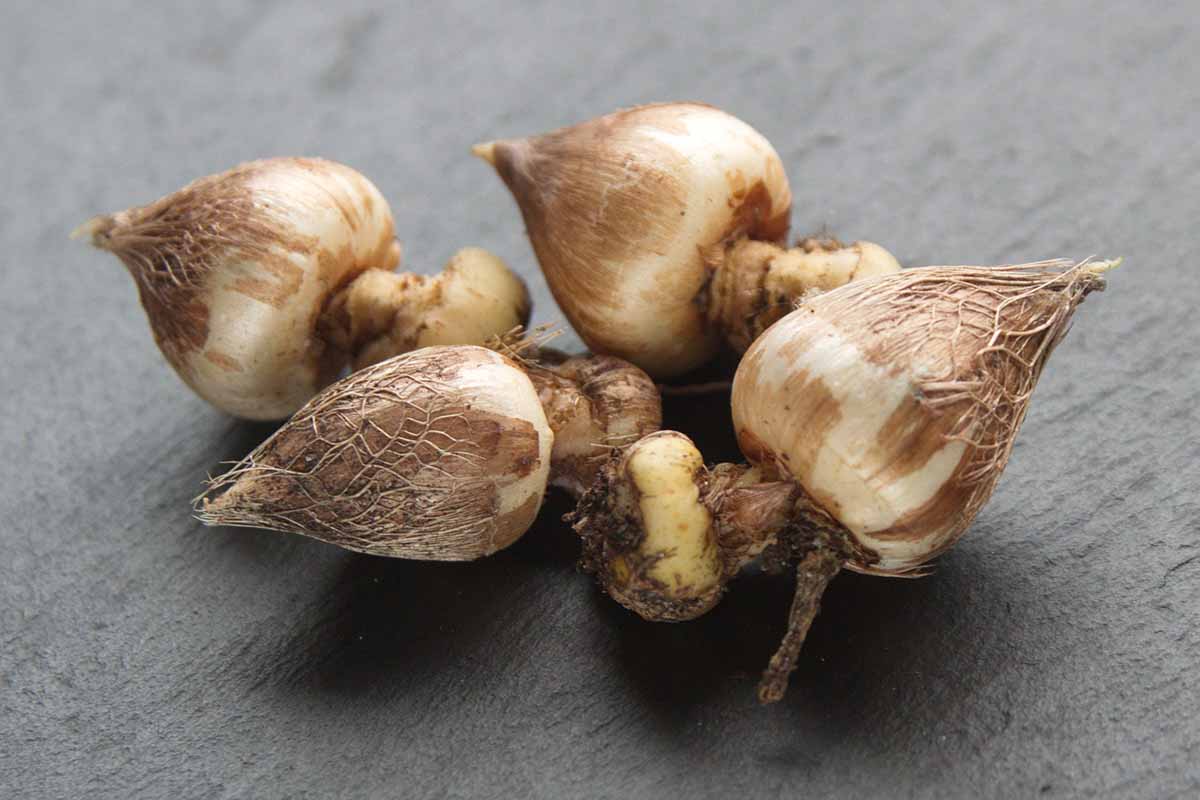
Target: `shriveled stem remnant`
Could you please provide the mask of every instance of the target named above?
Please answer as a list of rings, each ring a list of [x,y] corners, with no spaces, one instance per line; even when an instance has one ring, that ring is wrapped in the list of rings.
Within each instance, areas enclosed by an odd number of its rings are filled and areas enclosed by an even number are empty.
[[[332,296],[318,321],[318,332],[338,347],[350,353],[354,370],[424,346],[473,343],[482,344],[492,337],[526,324],[532,307],[525,285],[500,258],[480,248],[465,248],[456,253],[439,274],[431,276],[375,270],[365,272]]]

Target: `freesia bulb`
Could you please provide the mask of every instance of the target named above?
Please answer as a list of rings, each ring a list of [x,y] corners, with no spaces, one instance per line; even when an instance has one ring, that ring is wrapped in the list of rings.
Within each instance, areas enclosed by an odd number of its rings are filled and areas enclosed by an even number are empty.
[[[529,237],[556,301],[590,349],[628,359],[659,378],[679,374],[711,358],[719,344],[719,332],[706,323],[703,306],[696,301],[710,278],[706,257],[711,249],[739,236],[781,242],[788,230],[791,194],[780,159],[768,141],[746,123],[712,106],[689,103],[666,103],[632,108],[538,136],[490,142],[476,147],[475,152],[492,164],[512,192],[522,212]]]
[[[246,163],[226,172],[200,179],[149,205],[95,218],[75,232],[120,258],[134,279],[159,349],[181,378],[204,399],[233,415],[253,419],[276,419],[287,416],[340,374],[351,360],[360,366],[430,343],[480,343],[527,321],[530,300],[523,284],[499,259],[476,249],[463,250],[443,275],[427,277],[391,273],[401,258],[388,203],[370,181],[349,167],[319,158],[277,158]],[[476,279],[471,287],[462,286],[465,275]]]
[[[506,357],[483,347],[427,347],[360,370],[316,397],[235,469],[215,482],[200,509],[202,519],[211,524],[260,527],[312,536],[361,553],[454,561],[476,558],[506,547],[528,528],[539,509],[549,475],[553,436],[534,387],[523,371]]]
[[[751,463],[768,464],[796,480],[816,503],[850,531],[861,548],[878,556],[871,564],[851,562],[851,567],[900,572],[916,569],[952,544],[965,530],[990,495],[1005,465],[1041,370],[1080,301],[1103,283],[1095,264],[1060,273],[1035,268],[919,268],[877,280],[856,282],[812,298],[771,328],[752,345],[741,362],[733,385],[732,408],[739,444]]]

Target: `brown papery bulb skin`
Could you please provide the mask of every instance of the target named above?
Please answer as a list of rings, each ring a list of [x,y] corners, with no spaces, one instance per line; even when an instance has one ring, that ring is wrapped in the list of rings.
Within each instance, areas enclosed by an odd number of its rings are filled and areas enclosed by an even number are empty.
[[[308,158],[276,158],[246,163],[224,173],[202,178],[152,204],[93,219],[74,232],[121,259],[134,279],[159,349],[185,382],[202,397],[229,414],[250,419],[279,419],[290,414],[340,374],[350,360],[361,366],[422,345],[438,343],[479,343],[526,321],[530,305],[524,285],[498,258],[477,250],[463,250],[443,275],[429,278],[391,273],[401,257],[388,204],[373,184],[355,170],[330,161]]]
[[[510,189],[522,212],[528,235],[555,298],[577,332],[593,351],[618,356],[661,378],[682,374],[711,358],[721,344],[722,332],[707,322],[702,298],[712,270],[707,259],[725,242],[741,238],[783,241],[789,226],[791,194],[780,159],[768,141],[746,123],[718,109],[697,103],[667,103],[631,108],[535,137],[490,142],[476,147],[474,152],[491,163]]]
[[[255,527],[304,534],[359,552],[425,560],[465,560],[485,556],[514,542],[531,524],[549,484],[573,490],[589,484],[613,453],[661,425],[661,408],[654,383],[639,368],[611,357],[568,357],[522,345],[519,354],[504,340],[493,345],[515,356],[473,346],[432,346],[370,366],[327,388],[238,466],[213,481],[198,501],[197,514],[206,524]]]
[[[213,482],[198,506],[199,517],[207,524],[265,528],[311,536],[355,551],[385,556],[437,560],[467,560],[487,555],[514,542],[530,526],[541,504],[550,469],[553,436],[534,387],[522,369],[509,358],[483,347],[427,347],[359,371],[326,389],[229,473]]]
[[[1105,285],[1100,275],[1110,264],[1085,264],[1072,268],[1045,263],[1001,268],[929,267],[850,284],[812,298],[772,327],[748,349],[733,383],[733,418],[740,446],[750,462],[767,466],[797,481],[816,504],[843,525],[873,560],[850,559],[848,567],[898,575],[918,568],[957,541],[991,494],[1002,471],[1045,361],[1065,332],[1076,307],[1088,293]]]

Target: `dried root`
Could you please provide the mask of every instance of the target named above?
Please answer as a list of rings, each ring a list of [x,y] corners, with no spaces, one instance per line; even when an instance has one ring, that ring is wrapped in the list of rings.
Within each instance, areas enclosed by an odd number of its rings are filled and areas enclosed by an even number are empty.
[[[840,570],[842,563],[836,555],[825,550],[816,550],[800,561],[796,568],[796,586],[785,636],[761,678],[758,690],[759,701],[765,704],[776,702],[782,699],[785,693],[790,675],[794,670],[802,647],[812,622],[819,610],[821,597],[830,582]]]

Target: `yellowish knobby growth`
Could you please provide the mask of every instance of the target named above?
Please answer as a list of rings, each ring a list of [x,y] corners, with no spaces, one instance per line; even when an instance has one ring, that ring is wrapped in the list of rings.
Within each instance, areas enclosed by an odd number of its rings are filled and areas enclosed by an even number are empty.
[[[721,572],[711,514],[702,502],[695,477],[704,467],[701,454],[687,438],[677,435],[653,435],[640,441],[628,454],[626,470],[635,492],[645,535],[637,549],[637,555],[651,562],[644,576],[662,584],[668,594],[703,595],[718,588]],[[613,577],[629,569],[623,562]]]

